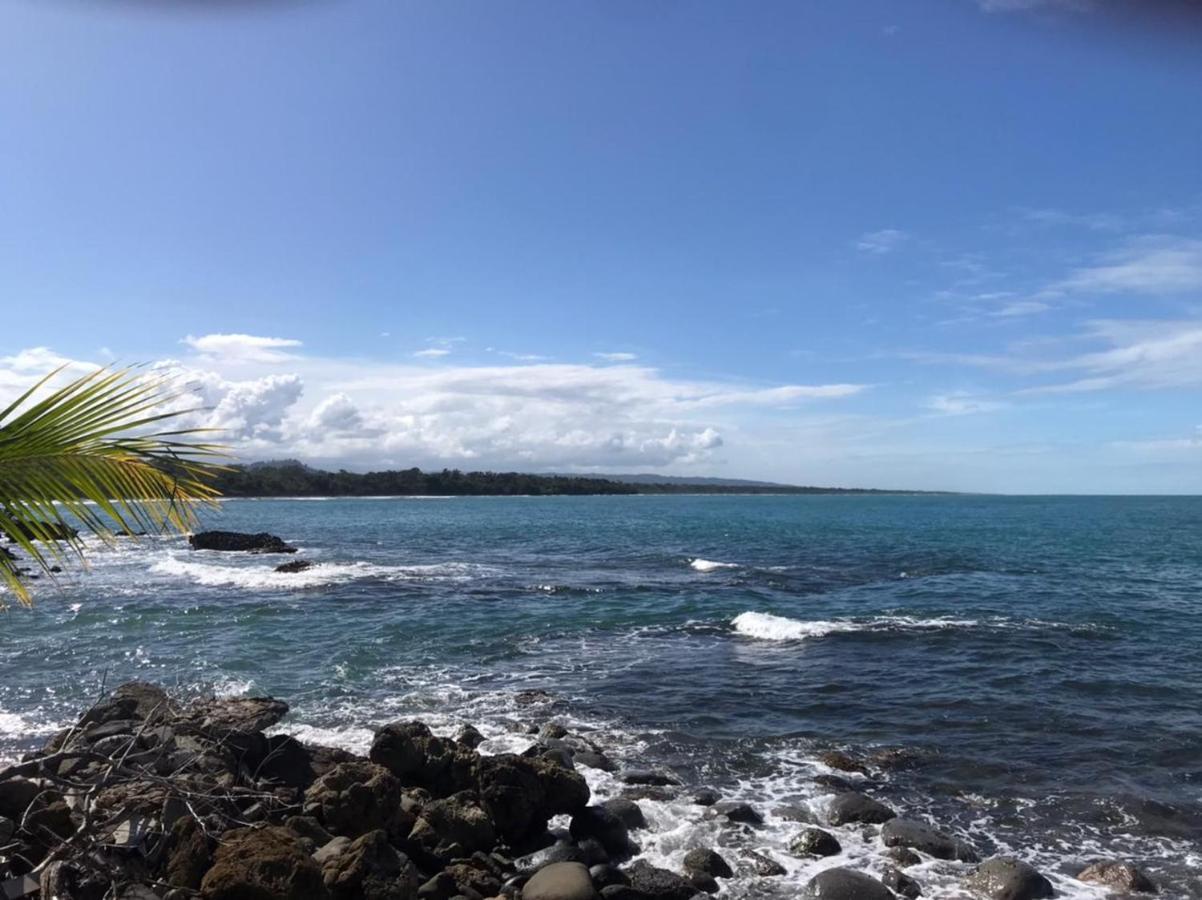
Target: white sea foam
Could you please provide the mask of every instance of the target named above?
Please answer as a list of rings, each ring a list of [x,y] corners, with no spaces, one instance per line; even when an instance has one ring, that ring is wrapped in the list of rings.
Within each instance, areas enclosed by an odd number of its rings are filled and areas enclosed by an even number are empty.
[[[154,574],[185,578],[203,586],[230,586],[250,589],[283,591],[319,587],[365,579],[450,581],[454,582],[469,581],[495,571],[486,567],[468,563],[450,563],[404,566],[384,566],[362,562],[340,563],[320,563],[298,572],[277,572],[274,565],[238,565],[192,562],[170,557],[153,565],[150,570]]]
[[[806,621],[765,613],[749,611],[736,616],[730,623],[737,633],[750,638],[774,641],[793,641],[839,633],[888,630],[938,630],[958,628],[971,628],[983,625],[996,624],[1003,627],[1008,623],[1002,622],[992,623],[971,619],[959,619],[944,617],[925,619],[912,616],[880,616],[859,620],[820,620]]]
[[[690,567],[699,572],[709,572],[722,569],[739,568],[738,564],[727,562],[714,561],[701,558],[696,558],[690,561]]]

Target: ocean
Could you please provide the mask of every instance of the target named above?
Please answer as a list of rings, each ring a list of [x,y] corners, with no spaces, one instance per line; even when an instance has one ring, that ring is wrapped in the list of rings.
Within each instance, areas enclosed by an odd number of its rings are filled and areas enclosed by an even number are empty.
[[[637,836],[648,859],[674,868],[692,846],[713,846],[732,858],[749,849],[769,853],[789,870],[782,878],[729,881],[729,897],[791,897],[817,869],[841,863],[878,873],[884,861],[878,841],[857,826],[836,830],[844,854],[818,861],[791,858],[786,849],[804,817],[820,819],[831,790],[815,783],[824,750],[841,749],[870,759],[870,775],[846,775],[906,815],[927,819],[971,841],[981,854],[1011,853],[1038,865],[1064,897],[1105,897],[1071,876],[1101,857],[1131,860],[1153,875],[1165,897],[1202,897],[1202,499],[859,495],[855,496],[660,496],[231,500],[204,515],[206,528],[272,532],[297,545],[315,567],[292,575],[272,571],[287,558],[193,551],[179,538],[122,539],[114,549],[91,542],[90,569],[38,582],[35,608],[6,613],[0,674],[0,757],[11,758],[39,744],[111,686],[136,678],[192,691],[279,696],[293,706],[281,729],[307,740],[364,751],[378,725],[415,716],[446,732],[470,721],[491,738],[483,750],[521,749],[524,724],[555,719],[586,730],[618,761],[672,770],[686,785],[677,797],[643,802],[653,829]],[[760,828],[722,826],[688,799],[701,785],[752,803],[767,819]],[[957,897],[965,863],[931,862],[909,869],[929,897]],[[584,769],[596,794],[619,791],[614,775]]]

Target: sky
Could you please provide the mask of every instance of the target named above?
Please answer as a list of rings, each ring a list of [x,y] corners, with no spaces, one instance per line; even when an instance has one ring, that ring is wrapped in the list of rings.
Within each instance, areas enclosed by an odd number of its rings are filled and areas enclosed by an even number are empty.
[[[735,3],[706,0],[437,0],[192,0],[14,0],[0,7],[0,400],[57,366],[145,363],[175,372],[205,407],[190,420],[219,429],[242,460],[290,458],[357,470],[404,467],[707,475],[826,485],[1021,493],[1202,493],[1202,17],[1166,0],[869,0]]]

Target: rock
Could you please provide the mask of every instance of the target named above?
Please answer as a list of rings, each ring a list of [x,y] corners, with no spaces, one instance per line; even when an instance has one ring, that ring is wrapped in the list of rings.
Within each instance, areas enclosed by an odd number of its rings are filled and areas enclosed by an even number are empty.
[[[205,531],[189,535],[189,543],[193,550],[212,550],[232,552],[265,553],[295,553],[298,549],[287,544],[279,537],[266,533],[251,534],[223,531]]]
[[[690,900],[697,895],[697,890],[687,879],[668,870],[655,867],[645,860],[638,860],[626,869],[630,889],[645,897],[655,900]]]
[[[598,889],[603,889],[610,886],[628,885],[629,881],[625,874],[615,866],[606,864],[590,866],[589,873],[594,885]]]
[[[64,860],[51,862],[42,872],[39,881],[34,883],[35,889],[40,888],[42,898],[49,900],[103,900],[109,887],[109,882],[96,872],[87,871],[75,864]],[[3,896],[7,897],[23,895],[8,892],[9,884],[5,882]],[[122,898],[132,895],[123,892]]]
[[[539,690],[525,690],[517,692],[514,696],[514,701],[517,706],[524,707],[550,702],[554,699],[551,694],[544,690]]]
[[[464,792],[445,799],[431,801],[424,806],[409,835],[409,840],[421,846],[434,857],[446,860],[467,856],[475,852],[491,850],[496,841],[496,835],[492,821],[485,811],[476,803],[472,794]]]
[[[369,755],[372,762],[385,767],[405,785],[425,788],[439,798],[475,787],[478,756],[475,751],[452,740],[434,736],[427,726],[419,722],[400,722],[387,725],[376,733]]]
[[[534,874],[522,889],[521,896],[522,900],[595,900],[597,894],[588,870],[581,862],[559,862],[546,866]]]
[[[456,895],[458,887],[452,875],[445,871],[440,871],[421,885],[415,895],[422,900],[448,900]]]
[[[669,773],[647,770],[629,770],[623,774],[621,779],[625,784],[647,786],[679,786],[681,782],[673,775]]]
[[[16,830],[16,823],[11,819],[4,816],[0,816],[0,846],[8,843],[12,837]]]
[[[1050,882],[1033,867],[1023,861],[1010,857],[994,857],[981,864],[965,881],[965,886],[973,893],[988,900],[1038,900],[1055,896]]]
[[[883,883],[865,874],[841,867],[835,867],[823,871],[811,878],[802,891],[801,896],[813,900],[894,900],[894,895]]]
[[[289,735],[271,735],[267,739],[265,758],[259,765],[256,773],[257,777],[303,791],[309,787],[315,779],[308,749],[298,741]]]
[[[577,764],[602,771],[608,772],[612,772],[616,770],[616,766],[605,754],[598,751],[590,750],[577,750],[574,755],[574,760]]]
[[[389,844],[385,831],[377,829],[364,834],[351,843],[340,853],[326,860],[322,865],[322,877],[330,896],[336,900],[411,900],[416,894],[418,883],[417,871],[408,859]]]
[[[796,804],[789,804],[778,807],[775,811],[776,815],[784,820],[805,824],[813,824],[817,821],[814,814],[808,807]]]
[[[762,877],[773,877],[785,875],[787,871],[781,864],[764,854],[754,851],[746,851],[745,858],[754,873]]]
[[[1158,893],[1158,887],[1148,876],[1135,866],[1122,861],[1112,860],[1092,864],[1078,874],[1077,879],[1084,882],[1105,885],[1128,893]]]
[[[590,795],[588,785],[579,774],[559,767],[540,759],[526,759],[509,754],[481,757],[478,764],[478,788],[483,808],[492,818],[500,835],[510,844],[519,844],[545,830],[547,822],[555,815],[575,815],[587,806]]]
[[[851,781],[840,776],[825,773],[817,776],[813,779],[815,784],[828,788],[838,793],[851,792],[856,791],[856,785]]]
[[[301,572],[311,568],[316,565],[313,561],[307,560],[296,560],[278,565],[274,569],[275,572],[288,574]]]
[[[567,728],[559,722],[548,722],[541,727],[538,733],[539,737],[543,739],[560,739],[566,737],[569,733]]]
[[[881,803],[861,793],[849,792],[836,795],[828,806],[827,819],[831,825],[838,826],[854,823],[880,824],[897,817],[893,810]]]
[[[345,851],[352,843],[350,838],[343,836],[337,836],[330,839],[312,854],[314,861],[324,869],[326,864],[333,861]]]
[[[201,896],[207,900],[321,900],[328,896],[319,867],[303,849],[299,837],[283,827],[269,827],[261,829],[241,828],[227,832],[216,852],[213,864],[201,882]]]
[[[476,728],[469,724],[461,728],[455,738],[456,742],[469,748],[474,749],[486,740],[485,736]]]
[[[339,748],[334,748],[317,745],[305,744],[305,748],[309,755],[310,764],[315,779],[320,777],[338,764],[348,762],[368,762],[365,758]]]
[[[714,894],[720,892],[720,886],[716,879],[711,875],[702,872],[686,871],[685,877],[689,884],[696,890],[709,894]]]
[[[763,816],[748,803],[737,801],[721,801],[710,807],[714,814],[723,816],[732,822],[754,825],[763,825]]]
[[[712,806],[721,800],[721,795],[715,790],[711,788],[702,788],[695,792],[692,798],[693,803],[704,807]]]
[[[80,726],[99,725],[121,720],[130,720],[138,722],[161,720],[176,711],[165,691],[157,686],[142,682],[129,682],[119,686],[111,694],[94,705],[80,719]]]
[[[790,852],[797,856],[813,856],[824,857],[837,855],[842,852],[842,848],[838,840],[830,833],[818,828],[807,828],[790,844]]]
[[[402,789],[399,781],[387,769],[368,762],[340,763],[316,780],[305,793],[303,808],[305,814],[314,817],[332,833],[355,837],[380,828],[403,838],[413,826],[413,815],[406,816],[401,804]]]
[[[605,864],[613,862],[611,855],[602,843],[596,838],[590,837],[577,842],[577,845],[583,856],[583,861],[586,866],[590,867],[594,865]],[[636,845],[631,844],[617,853],[620,858],[632,856]]]
[[[213,856],[213,843],[190,815],[179,818],[172,826],[169,841],[170,848],[165,869],[164,880],[171,885],[192,890],[198,889],[205,873],[211,865]]]
[[[207,735],[226,739],[235,734],[255,734],[275,725],[287,714],[289,707],[285,702],[267,697],[248,697],[244,698],[216,698],[199,702],[188,708],[185,713],[186,721]]]
[[[917,850],[939,859],[978,862],[979,858],[973,849],[963,841],[954,838],[922,822],[907,819],[893,818],[885,823],[881,830],[881,839],[886,847],[903,847]]]
[[[78,537],[78,530],[64,523],[51,521],[38,521],[33,525],[14,520],[12,524],[19,536],[29,541],[70,541]],[[11,542],[18,542],[16,538],[11,531],[0,529],[1,533]]]
[[[21,820],[26,811],[42,791],[41,787],[34,781],[19,777],[0,781],[0,815],[17,822]]]
[[[560,841],[542,849],[518,858],[514,862],[514,869],[520,874],[529,875],[553,863],[568,862],[584,862],[586,854],[576,845],[568,841]]]
[[[733,871],[725,859],[712,849],[704,848],[695,848],[687,853],[683,860],[683,868],[688,872],[699,872],[711,876],[725,878],[733,877]]]
[[[486,854],[474,854],[472,858],[449,865],[444,871],[452,877],[459,895],[469,897],[494,897],[502,886],[502,871]]]
[[[647,822],[643,810],[636,801],[626,798],[620,797],[604,801],[601,806],[619,818],[628,829],[643,829],[647,827]]]
[[[630,843],[627,826],[619,816],[604,806],[588,806],[577,813],[571,820],[570,829],[571,836],[578,841],[588,838],[596,838],[612,858],[623,858],[630,855]]]
[[[906,867],[920,864],[922,861],[918,854],[906,847],[894,847],[887,850],[885,855],[896,863],[900,867]]]
[[[884,871],[882,877],[882,882],[893,891],[903,897],[913,900],[922,894],[921,887],[916,880],[892,866],[887,866]]]
[[[828,751],[819,755],[818,760],[829,768],[845,772],[867,775],[869,771],[865,764],[842,751]]]

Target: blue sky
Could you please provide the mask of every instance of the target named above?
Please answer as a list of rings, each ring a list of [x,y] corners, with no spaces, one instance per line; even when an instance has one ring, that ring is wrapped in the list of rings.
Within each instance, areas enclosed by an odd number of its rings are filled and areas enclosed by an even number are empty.
[[[932,0],[923,3],[497,2],[346,0],[214,4],[40,0],[0,8],[0,394],[61,362],[157,361],[179,367],[245,458],[295,457],[356,468],[405,465],[712,474],[807,483],[1021,492],[1202,492],[1202,27],[1187,17],[1163,27],[1123,17],[1118,1]]]

